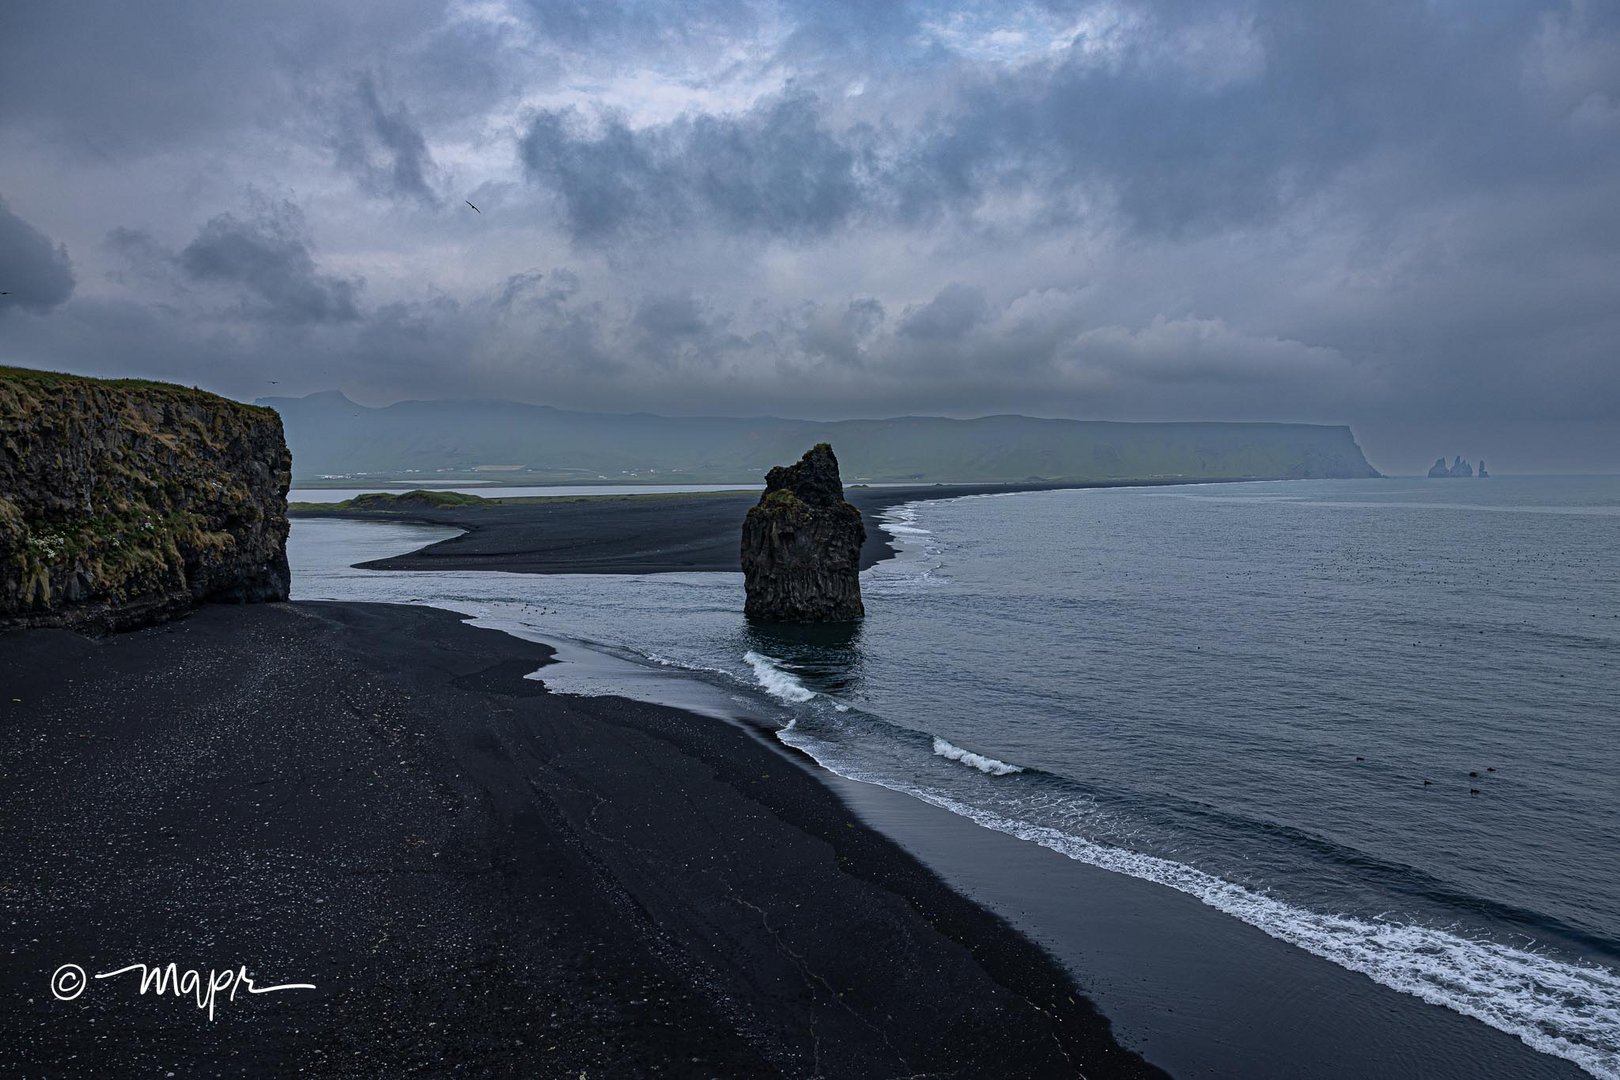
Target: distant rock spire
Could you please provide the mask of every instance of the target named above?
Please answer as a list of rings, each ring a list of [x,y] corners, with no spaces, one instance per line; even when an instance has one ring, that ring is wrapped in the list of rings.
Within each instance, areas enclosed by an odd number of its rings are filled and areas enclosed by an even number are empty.
[[[1458,454],[1454,459],[1452,464],[1448,467],[1443,456],[1438,458],[1427,474],[1430,478],[1450,478],[1471,477],[1475,476],[1473,466]]]

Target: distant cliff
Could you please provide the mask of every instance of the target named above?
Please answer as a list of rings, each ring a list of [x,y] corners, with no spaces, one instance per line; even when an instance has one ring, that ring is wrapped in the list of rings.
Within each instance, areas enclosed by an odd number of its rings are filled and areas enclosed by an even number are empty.
[[[761,500],[746,515],[742,533],[741,562],[745,577],[747,618],[770,622],[851,622],[865,616],[858,580],[860,552],[866,536],[860,512],[845,500],[836,456],[824,442],[807,451],[796,464],[771,468]]]
[[[838,448],[845,482],[1008,483],[1137,479],[1355,478],[1376,476],[1347,426],[1261,423],[1123,423],[999,415],[966,420],[920,417],[821,422],[771,418],[702,418],[588,413],[501,401],[405,401],[381,408],[364,407],[333,391],[301,398],[260,399],[282,413],[301,482],[360,473],[410,480],[476,478],[504,483],[753,482],[776,462],[795,460],[805,446],[827,441]]]
[[[288,596],[286,495],[292,462],[276,412],[174,385],[134,380],[105,381],[15,368],[0,368],[0,626],[56,626],[99,632],[137,626],[172,616],[202,601],[245,602],[281,600]]]

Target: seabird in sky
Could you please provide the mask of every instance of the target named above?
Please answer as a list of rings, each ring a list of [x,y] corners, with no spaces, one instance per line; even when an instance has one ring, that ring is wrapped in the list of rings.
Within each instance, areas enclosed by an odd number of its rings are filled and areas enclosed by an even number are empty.
[[[477,212],[481,214],[481,210],[473,204],[468,200],[464,200],[468,206],[472,208]]]

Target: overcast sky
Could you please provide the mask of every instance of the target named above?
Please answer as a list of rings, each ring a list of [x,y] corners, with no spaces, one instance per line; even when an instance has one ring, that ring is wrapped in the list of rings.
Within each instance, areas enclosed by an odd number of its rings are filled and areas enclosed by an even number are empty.
[[[0,2],[0,292],[0,361],[98,374],[168,378],[243,398],[338,388],[372,405],[409,397],[504,397],[595,410],[831,417],[1005,412],[1106,419],[1246,419],[1348,422],[1385,471],[1419,470],[1440,453],[1484,456],[1500,471],[1620,466],[1620,3],[1450,0],[885,3],[881,0],[470,0]]]

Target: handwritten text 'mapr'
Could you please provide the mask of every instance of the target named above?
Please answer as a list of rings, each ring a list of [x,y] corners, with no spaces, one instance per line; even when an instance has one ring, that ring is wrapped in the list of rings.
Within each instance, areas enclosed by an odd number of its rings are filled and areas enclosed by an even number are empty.
[[[171,993],[178,997],[193,997],[198,1008],[207,1011],[210,1020],[214,1019],[217,997],[223,991],[227,993],[227,1000],[234,1001],[237,991],[244,988],[248,994],[262,994],[290,990],[315,990],[314,984],[294,983],[256,987],[245,965],[233,970],[210,970],[205,979],[198,969],[179,970],[176,964],[172,962],[163,966],[135,963],[115,970],[98,973],[94,976],[98,980],[139,973],[141,995],[152,992],[160,996]]]

